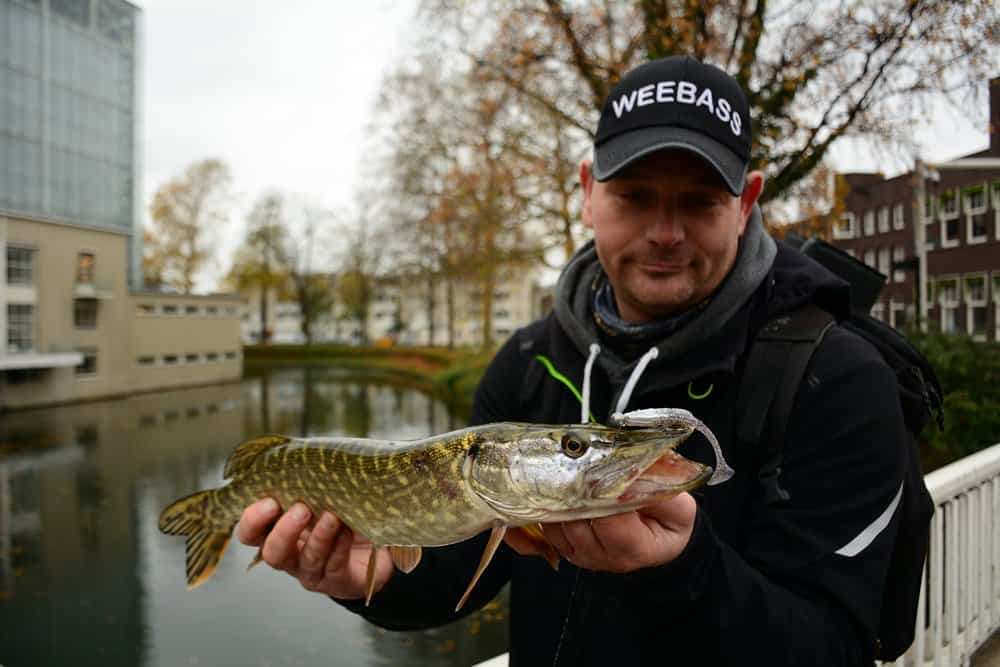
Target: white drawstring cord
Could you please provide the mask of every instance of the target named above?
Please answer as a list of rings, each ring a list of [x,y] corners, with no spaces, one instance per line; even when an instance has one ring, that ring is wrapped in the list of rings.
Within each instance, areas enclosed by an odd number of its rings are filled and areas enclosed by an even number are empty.
[[[583,388],[581,402],[581,418],[580,423],[585,424],[589,422],[589,414],[590,392],[592,368],[597,356],[601,350],[599,345],[592,342],[588,349],[590,353],[584,369]]]
[[[652,360],[658,357],[658,349],[652,346],[642,357],[636,365],[627,381],[619,398],[615,412],[620,413],[624,413],[633,392],[641,375]]]

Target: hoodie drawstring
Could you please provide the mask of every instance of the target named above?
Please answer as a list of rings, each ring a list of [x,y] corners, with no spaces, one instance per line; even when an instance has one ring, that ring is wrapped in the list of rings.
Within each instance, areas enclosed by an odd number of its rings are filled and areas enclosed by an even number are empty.
[[[640,359],[630,375],[623,389],[618,401],[615,412],[623,414],[638,382],[640,377],[650,362],[654,359],[658,357],[658,349],[652,346]]]
[[[580,424],[587,424],[590,413],[589,407],[590,399],[591,378],[593,365],[602,348],[596,343],[591,343],[589,347],[589,356],[585,366],[584,372],[582,396],[581,401],[581,415]]]

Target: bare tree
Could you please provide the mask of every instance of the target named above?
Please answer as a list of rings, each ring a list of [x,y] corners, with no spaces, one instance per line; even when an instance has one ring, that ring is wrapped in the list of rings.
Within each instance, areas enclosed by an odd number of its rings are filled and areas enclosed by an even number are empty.
[[[314,326],[321,314],[329,311],[334,302],[334,294],[331,274],[327,272],[317,272],[314,265],[315,239],[323,223],[331,219],[332,213],[306,205],[300,212],[302,223],[295,233],[286,236],[287,246],[286,254],[288,275],[291,283],[291,287],[300,310],[300,327],[306,344],[311,345],[314,338]]]
[[[816,167],[839,138],[851,135],[893,142],[906,136],[908,124],[925,111],[932,95],[944,94],[959,104],[996,70],[1000,12],[992,0],[889,0],[880,3],[804,1],[635,0],[627,3],[604,0],[515,0],[511,2],[452,0],[426,0],[425,5],[436,26],[437,48],[466,56],[474,64],[576,130],[592,134],[603,99],[625,71],[644,60],[676,54],[691,54],[728,70],[748,93],[754,130],[753,164],[767,173],[763,202],[779,196]]]
[[[231,181],[229,168],[219,160],[210,159],[196,163],[187,168],[183,175],[166,183],[156,191],[150,209],[152,228],[146,238],[151,247],[150,256],[157,259],[148,264],[163,284],[177,288],[187,294],[193,291],[196,276],[212,255],[214,243],[213,234],[227,219],[228,188]]]

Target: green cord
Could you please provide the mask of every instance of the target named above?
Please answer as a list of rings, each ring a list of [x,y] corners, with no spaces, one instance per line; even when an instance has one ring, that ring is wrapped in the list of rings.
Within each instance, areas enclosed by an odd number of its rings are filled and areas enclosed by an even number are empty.
[[[705,392],[699,395],[693,394],[693,382],[689,382],[688,387],[688,393],[689,397],[695,400],[700,400],[705,398],[709,396],[714,388],[714,384],[710,384]]]
[[[555,368],[549,359],[543,355],[534,355],[547,369],[550,375],[555,379],[561,382],[571,390],[576,398],[582,404],[583,400],[580,392],[571,381],[559,372]],[[591,422],[596,422],[592,412],[589,412]]]

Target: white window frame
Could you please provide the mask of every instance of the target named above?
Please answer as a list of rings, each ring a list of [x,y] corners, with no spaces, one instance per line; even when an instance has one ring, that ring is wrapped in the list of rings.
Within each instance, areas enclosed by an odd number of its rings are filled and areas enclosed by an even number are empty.
[[[890,211],[888,206],[883,206],[878,209],[877,216],[877,227],[879,233],[886,233],[890,231]]]
[[[989,282],[987,274],[983,272],[964,274],[962,280],[964,301],[966,305],[966,333],[978,341],[986,341],[986,331],[977,334],[975,333],[973,327],[973,311],[977,308],[986,308],[989,301]],[[969,287],[970,280],[982,280],[983,285],[982,294],[977,298],[973,298],[972,290]]]
[[[943,276],[937,278],[935,288],[937,300],[940,310],[940,329],[943,334],[956,333],[959,331],[957,323],[957,313],[961,303],[961,288],[962,282],[959,276],[955,275]],[[945,291],[941,286],[946,283],[953,283],[955,287],[955,293],[953,298],[945,298]],[[955,325],[950,328],[946,328],[945,321],[950,317]]]
[[[869,237],[875,235],[875,209],[869,209],[863,213],[863,218],[864,236]]]
[[[994,271],[991,275],[991,289],[992,301],[994,305],[995,320],[994,337],[996,341],[1000,342],[1000,271]]]
[[[905,255],[906,251],[905,246],[897,245],[892,247],[892,263],[894,264],[905,261],[906,257]],[[892,282],[899,283],[905,282],[906,278],[906,272],[901,269],[893,269],[891,279]]]
[[[956,220],[960,217],[961,201],[961,196],[959,188],[953,188],[944,192],[941,196],[941,200],[938,215],[940,222],[940,243],[942,248],[947,248],[956,247],[960,244],[961,238],[961,230],[959,226],[958,235],[953,239],[949,237],[947,233],[948,223]],[[955,202],[952,206],[948,206],[951,202]]]
[[[994,212],[995,230],[994,239],[1000,239],[1000,181],[993,181],[989,186],[989,197],[992,208]],[[998,336],[1000,336],[1000,332],[998,332]]]
[[[37,284],[38,268],[38,250],[36,247],[14,243],[8,243],[4,249],[5,255],[5,267],[4,284],[9,286],[28,287],[32,287]],[[11,249],[27,253],[28,259],[28,264],[26,272],[29,280],[25,281],[10,282],[10,273],[12,264],[8,253]]]
[[[833,236],[834,240],[845,240],[855,238],[856,232],[856,220],[855,215],[851,212],[845,212],[833,226]],[[843,228],[845,221],[847,224],[847,229]]]
[[[984,183],[981,190],[962,192],[962,205],[966,220],[966,242],[969,244],[978,244],[986,242],[988,234],[986,230],[986,219],[987,203],[989,199],[988,184]],[[982,235],[973,235],[973,217],[977,215],[982,215],[984,219],[984,230]],[[982,194],[982,203],[978,206],[973,206],[971,199],[976,194]],[[977,188],[980,186],[972,186]]]
[[[897,328],[897,312],[906,312],[907,306],[905,302],[895,299],[891,299],[889,306],[889,323],[893,328]]]
[[[878,271],[887,277],[888,282],[892,282],[891,255],[891,250],[888,246],[878,247],[877,254]]]
[[[873,269],[877,269],[877,265],[876,250],[873,248],[869,248],[864,251],[863,256],[863,260],[866,265]]]
[[[896,204],[893,206],[892,219],[892,228],[897,231],[905,229],[905,206],[902,204]]]
[[[881,301],[876,301],[872,306],[870,312],[871,316],[881,321],[885,322],[885,304]]]
[[[37,342],[37,329],[38,325],[37,316],[37,309],[34,303],[7,303],[5,307],[6,311],[5,316],[6,327],[4,331],[4,335],[3,344],[7,354],[10,355],[30,353],[36,349]],[[26,327],[28,331],[28,335],[25,340],[27,347],[13,348],[11,338],[11,330],[14,325],[23,326],[25,323],[13,321],[10,310],[12,308],[27,308]]]

